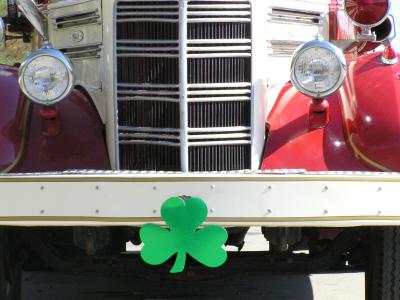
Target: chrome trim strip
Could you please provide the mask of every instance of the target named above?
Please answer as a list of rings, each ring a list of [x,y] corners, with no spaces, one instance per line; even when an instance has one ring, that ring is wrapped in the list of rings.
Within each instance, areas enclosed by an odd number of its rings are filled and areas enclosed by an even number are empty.
[[[178,44],[179,42],[179,40],[172,41],[170,40],[132,40],[121,39],[117,40],[117,43],[122,44],[132,44],[136,45],[141,44],[139,45],[146,44],[154,44],[158,45],[173,44]]]
[[[116,57],[158,57],[175,58],[180,56],[177,54],[159,53],[120,53],[116,55],[118,56]],[[117,51],[117,46],[116,49]]]
[[[119,127],[121,131],[136,132],[174,132],[179,133],[180,131],[180,129],[172,128],[163,128],[145,127],[135,127],[123,126],[119,126]]]
[[[211,90],[213,89],[205,90],[194,90],[188,91],[188,95],[238,95],[249,94],[251,93],[251,89],[250,88],[248,89],[242,89],[222,90]]]
[[[142,91],[141,90],[129,91],[119,90],[118,93],[120,94],[129,95],[133,94],[142,95],[161,95],[159,96],[166,95],[172,96],[176,95],[180,95],[178,91],[158,91],[160,90],[154,91],[148,91],[150,90]]]
[[[251,145],[251,140],[233,140],[229,141],[220,140],[216,141],[200,142],[189,142],[188,145],[189,147],[198,146],[215,146],[234,145]]]
[[[172,146],[177,147],[181,144],[179,143],[170,142],[162,141],[157,141],[139,140],[130,140],[126,141],[124,140],[120,140],[119,144],[122,145],[133,144],[144,145],[142,144],[149,145],[155,145]]]
[[[190,133],[210,133],[217,132],[215,133],[222,132],[233,132],[246,131],[250,131],[251,129],[251,127],[241,126],[238,126],[234,127],[221,127],[201,128],[189,128],[188,131]]]
[[[135,138],[144,139],[158,139],[163,140],[161,139],[168,140],[179,140],[179,136],[177,135],[160,134],[142,133],[123,133],[125,132],[119,133],[119,135],[121,138],[126,138],[137,139]]]
[[[239,101],[251,101],[251,97],[243,96],[238,96],[236,97],[203,97],[197,98],[199,97],[193,98],[189,98],[188,101],[189,102],[193,103],[198,102],[214,102]]]
[[[180,89],[180,125],[181,165],[181,169],[184,173],[189,171],[189,159],[188,136],[187,127],[188,129],[188,93],[187,70],[187,56],[188,58],[187,49],[187,0],[180,0],[179,5],[179,67]]]
[[[117,83],[117,87],[126,87],[131,88],[129,87],[147,88],[169,88],[167,89],[174,88],[179,88],[179,85],[175,84],[163,84],[145,83],[123,83],[119,82],[121,83]]]
[[[117,12],[118,0],[115,0],[113,8],[113,18],[112,22],[113,26],[113,50],[113,87],[112,85],[114,100],[113,98],[114,106],[114,130],[115,152],[114,150],[115,156],[115,169],[120,171],[120,162],[119,155],[120,157],[119,136],[119,132],[118,109],[118,79],[117,68],[118,64],[117,59],[117,49],[116,45],[117,37],[117,22],[118,24],[117,16]]]
[[[238,83],[204,83],[188,84],[188,88],[242,88],[246,87],[251,88],[251,83],[244,82],[240,82]]]
[[[205,134],[189,135],[189,139],[192,140],[205,140],[203,139],[212,140],[216,140],[235,139],[243,139],[250,138],[251,136],[251,134],[247,133],[238,133],[234,132],[236,133],[223,133],[209,134]],[[223,141],[220,142],[223,143]]]
[[[400,224],[400,210],[396,196],[400,189],[400,173],[346,172],[306,172],[299,170],[271,170],[264,173],[241,172],[213,173],[121,172],[100,171],[72,172],[45,174],[12,174],[0,176],[0,185],[2,190],[0,220],[1,225],[39,226],[88,225],[109,226],[108,223],[124,223],[128,225],[161,221],[159,209],[165,199],[178,194],[193,195],[203,198],[211,210],[207,222],[219,222],[224,225],[233,224],[254,224],[270,226],[318,226],[348,226],[387,225]]]
[[[118,7],[121,9],[133,9],[131,8],[140,9],[174,9],[178,8],[178,4],[176,5],[140,5],[130,6],[126,6],[122,5]]]
[[[176,23],[180,22],[176,19],[160,18],[121,18],[117,20],[116,19],[116,23],[122,23],[135,21],[133,22],[160,22],[167,23],[165,22],[172,23]]]
[[[372,172],[350,171],[337,171],[311,172],[301,169],[272,169],[254,172],[250,171],[208,172],[192,172],[188,174],[181,172],[132,171],[73,170],[62,172],[38,173],[12,173],[0,175],[0,182],[161,182],[201,182],[206,181],[227,182],[239,180],[240,181],[263,181],[284,182],[289,181],[304,182],[313,181],[324,182],[328,181],[339,182],[389,182],[400,183],[400,172]]]
[[[150,101],[157,101],[174,102],[179,102],[179,99],[170,98],[166,97],[159,97],[151,96],[153,97],[141,96],[127,96],[123,97],[119,97],[118,99],[121,103],[121,101],[133,101],[137,100]]]
[[[190,39],[189,41],[188,39],[188,44],[202,45],[203,44],[249,44],[251,43],[251,39],[220,39],[216,40],[208,39]]]
[[[215,52],[217,53],[211,53],[193,54],[188,54],[188,57],[191,58],[208,58],[219,57],[217,58],[226,57],[251,57],[251,54],[249,53],[236,53],[232,52],[226,53],[221,53]]]
[[[214,23],[232,22],[251,22],[251,18],[192,18],[188,20],[188,23],[201,23],[205,22],[209,23],[216,22]]]

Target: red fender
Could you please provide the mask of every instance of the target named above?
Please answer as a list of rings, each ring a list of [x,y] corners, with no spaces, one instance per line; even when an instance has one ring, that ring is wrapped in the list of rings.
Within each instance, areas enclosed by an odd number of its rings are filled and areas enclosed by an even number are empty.
[[[282,90],[267,120],[269,131],[262,163],[262,170],[273,169],[305,169],[309,171],[365,171],[369,169],[358,161],[350,148],[347,144],[344,132],[340,106],[340,97],[337,93],[327,98],[329,102],[329,123],[325,128],[315,129],[311,129],[309,125],[309,108],[310,98],[303,95],[297,91],[289,82]]]
[[[0,114],[0,171],[4,173],[9,172],[49,172],[82,169],[94,169],[105,170],[110,169],[110,165],[104,135],[104,127],[90,98],[76,88],[69,97],[56,105],[55,110],[58,116],[54,119],[47,121],[43,118],[50,117],[41,111],[44,107],[33,103],[24,96],[20,90],[18,82],[18,69],[13,67],[0,65],[0,101],[1,105]],[[58,130],[51,132],[45,129],[47,124]]]
[[[383,65],[381,61],[381,53],[375,53],[373,54],[365,55],[355,60],[349,62],[348,75],[341,93],[343,101],[343,111],[349,143],[355,152],[365,163],[373,168],[383,171],[400,171],[400,64],[390,65]]]
[[[59,123],[54,127],[59,128],[59,134],[47,134],[44,129],[45,121],[41,112],[42,106],[34,104],[32,109],[29,133],[26,138],[24,153],[13,172],[44,172],[86,169],[107,170],[111,168],[104,136],[104,127],[100,120],[96,110],[88,96],[79,90],[75,90],[64,100],[55,106],[58,116],[54,122]]]
[[[20,90],[18,82],[18,69],[8,66],[0,65],[0,92],[1,90],[0,100],[0,172],[4,173],[10,171],[15,165],[17,158],[21,155],[23,146],[23,135],[25,131],[27,116],[29,112],[29,102],[23,95]]]
[[[388,66],[381,63],[381,53],[373,53],[352,59],[348,63],[348,74],[341,90],[327,98],[329,105],[330,122],[325,128],[317,129],[311,129],[309,125],[309,98],[299,93],[291,84],[287,84],[280,94],[267,120],[270,131],[267,141],[262,165],[262,169],[281,169],[289,168],[306,169],[312,171],[343,171],[347,170],[356,171],[372,170],[377,171],[400,171],[400,64]]]

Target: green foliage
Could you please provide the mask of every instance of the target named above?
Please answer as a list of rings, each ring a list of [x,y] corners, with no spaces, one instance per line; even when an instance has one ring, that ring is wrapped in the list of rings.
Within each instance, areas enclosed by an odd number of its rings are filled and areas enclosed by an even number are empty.
[[[12,65],[17,62],[21,62],[27,54],[29,54],[31,50],[31,45],[24,43],[19,38],[14,40],[9,40],[5,43],[0,43],[0,64]],[[6,16],[6,0],[0,0],[0,16]],[[12,34],[7,33],[11,36]]]
[[[207,207],[203,200],[196,198],[191,198],[186,200],[176,197],[167,200],[163,205],[161,209],[161,214],[169,229],[166,229],[154,224],[146,224],[140,231],[140,236],[144,246],[141,252],[142,259],[147,263],[153,265],[160,265],[176,254],[176,259],[174,265],[171,270],[171,273],[177,273],[182,272],[185,266],[186,256],[188,254],[201,263],[209,267],[218,267],[225,263],[227,258],[227,254],[223,247],[228,237],[227,231],[223,227],[212,225],[199,229],[197,228],[206,220],[208,211]]]

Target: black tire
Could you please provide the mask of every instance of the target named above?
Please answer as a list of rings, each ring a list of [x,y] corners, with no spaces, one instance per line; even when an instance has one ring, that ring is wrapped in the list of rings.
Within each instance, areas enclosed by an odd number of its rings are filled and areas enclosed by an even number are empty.
[[[22,270],[22,266],[21,262],[18,258],[18,249],[14,246],[15,244],[11,238],[11,234],[7,231],[9,230],[1,228],[0,231],[0,300],[21,300],[21,288]]]
[[[400,227],[388,227],[386,228],[376,228],[371,230],[370,247],[370,252],[369,265],[366,271],[366,300],[395,300],[400,299]]]

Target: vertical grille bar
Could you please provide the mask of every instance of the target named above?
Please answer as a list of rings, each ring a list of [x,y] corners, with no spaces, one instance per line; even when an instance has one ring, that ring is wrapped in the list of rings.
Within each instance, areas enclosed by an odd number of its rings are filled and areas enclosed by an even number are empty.
[[[180,129],[181,157],[181,169],[184,173],[189,171],[189,161],[188,138],[188,134],[187,130],[188,126],[188,121],[187,84],[188,79],[187,72],[187,6],[187,1],[183,1],[181,0],[179,4],[179,18],[180,16],[179,37],[180,61],[179,77],[180,83]]]

